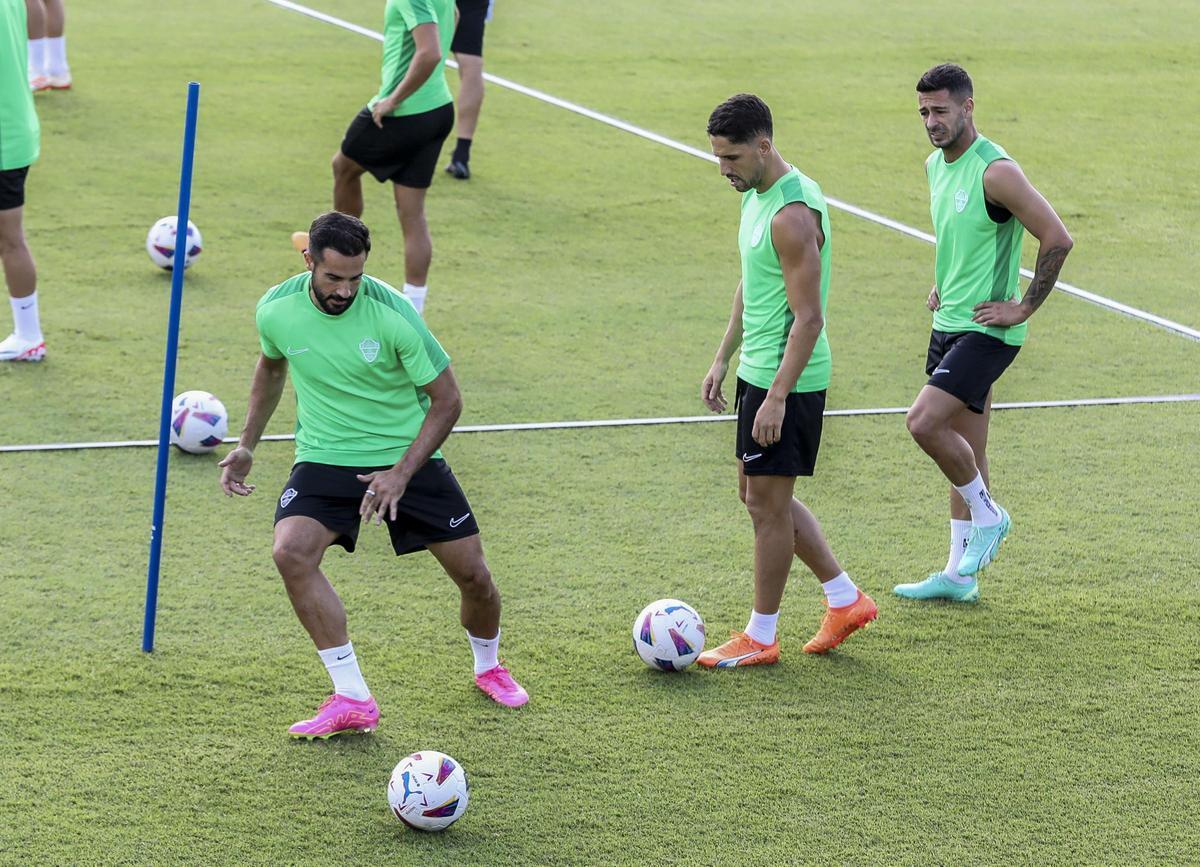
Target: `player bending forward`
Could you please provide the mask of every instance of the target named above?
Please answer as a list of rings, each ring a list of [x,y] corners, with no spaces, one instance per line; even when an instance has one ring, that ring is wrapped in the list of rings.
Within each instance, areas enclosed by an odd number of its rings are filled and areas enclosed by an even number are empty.
[[[386,523],[396,555],[427,549],[434,555],[461,592],[461,624],[466,628],[475,659],[475,683],[495,701],[513,708],[528,702],[528,694],[498,661],[501,598],[487,566],[471,506],[439,450],[459,416],[463,404],[447,355],[408,300],[387,284],[362,273],[371,246],[368,228],[355,217],[331,211],[312,222],[305,259],[309,270],[270,289],[258,303],[256,317],[261,346],[240,443],[220,463],[225,494],[247,496],[255,489],[244,482],[252,467],[253,451],[278,403],[290,367],[297,400],[296,462],[276,507],[273,556],[297,616],[310,635],[335,687],[313,718],[299,721],[288,730],[294,738],[318,738],[375,730],[380,709],[365,682],[349,637],[344,606],[320,567],[325,550],[334,543],[353,553],[361,522]]]

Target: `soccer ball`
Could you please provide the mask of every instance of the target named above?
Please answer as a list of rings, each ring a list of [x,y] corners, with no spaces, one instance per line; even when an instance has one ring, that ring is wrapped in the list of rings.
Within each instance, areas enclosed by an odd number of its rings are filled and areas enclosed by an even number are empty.
[[[632,633],[634,648],[643,661],[650,667],[668,671],[679,671],[693,663],[703,650],[705,639],[705,628],[702,620],[696,611],[681,601],[674,599],[660,599],[645,607],[634,621]]]
[[[228,429],[228,414],[222,402],[213,395],[203,391],[194,390],[182,393],[175,398],[173,403],[170,436],[170,443],[184,451],[196,454],[209,453],[222,443]]]
[[[388,784],[388,801],[394,815],[410,828],[426,831],[444,830],[464,814],[468,806],[469,784],[463,767],[454,759],[440,752],[432,751],[420,751],[407,756],[399,762],[393,771]]]
[[[177,216],[168,216],[158,220],[151,228],[146,239],[146,249],[153,263],[166,270],[173,270],[177,233]],[[202,240],[198,228],[189,220],[187,226],[187,246],[184,259],[185,269],[191,265],[199,255],[202,249]]]

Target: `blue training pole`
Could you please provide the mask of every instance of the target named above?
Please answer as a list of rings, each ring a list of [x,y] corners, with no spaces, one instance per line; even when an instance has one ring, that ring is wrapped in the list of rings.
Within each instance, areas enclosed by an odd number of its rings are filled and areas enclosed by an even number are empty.
[[[147,589],[142,647],[143,652],[151,652],[153,648],[169,454],[169,436],[174,389],[186,254],[188,246],[186,229],[188,225],[194,149],[200,85],[192,81],[188,87],[184,140],[177,215],[177,227],[164,370],[157,464],[147,583]]]

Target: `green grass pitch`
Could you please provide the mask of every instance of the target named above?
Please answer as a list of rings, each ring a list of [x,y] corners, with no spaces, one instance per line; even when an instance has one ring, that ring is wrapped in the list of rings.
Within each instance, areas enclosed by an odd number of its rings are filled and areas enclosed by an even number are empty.
[[[330,553],[325,565],[348,607],[352,638],[384,716],[376,735],[333,743],[291,743],[284,731],[325,696],[329,682],[291,610],[270,559],[271,510],[292,459],[291,443],[264,444],[257,453],[254,498],[230,502],[218,492],[216,459],[172,455],[156,653],[139,653],[154,462],[152,449],[0,455],[0,864],[1184,864],[1198,859],[1200,667],[1196,536],[1199,403],[1000,411],[992,422],[992,485],[1016,524],[974,607],[902,604],[889,589],[941,565],[947,540],[944,483],[895,415],[829,419],[817,476],[798,485],[853,577],[880,602],[880,621],[824,659],[799,652],[822,614],[816,583],[797,565],[781,616],[784,658],[774,669],[662,676],[645,668],[629,647],[632,618],[651,599],[677,595],[698,607],[715,642],[743,624],[751,601],[751,528],[737,497],[730,424],[455,434],[444,449],[474,504],[505,606],[502,653],[534,698],[518,713],[495,706],[473,687],[454,589],[427,555],[393,559],[382,532],[366,530],[358,554]],[[914,81],[933,62],[960,60],[975,77],[979,129],[1006,146],[1062,215],[1077,241],[1064,280],[1197,328],[1199,96],[1193,80],[1200,23],[1190,2],[889,3],[851,0],[839,4],[501,0],[487,35],[487,70],[702,148],[710,108],[737,90],[758,91],[774,108],[779,149],[838,198],[929,230]],[[48,362],[0,371],[0,444],[150,438],[156,431],[169,282],[141,249],[153,220],[174,212],[185,84],[203,84],[192,213],[206,246],[187,282],[177,388],[217,392],[240,427],[256,350],[252,308],[263,290],[299,269],[287,237],[330,203],[329,157],[378,80],[379,43],[257,0],[157,3],[68,4],[73,92],[38,95],[44,155],[30,176],[26,231],[39,265]],[[438,175],[428,201],[435,251],[427,319],[454,359],[470,424],[702,414],[697,391],[722,331],[737,278],[737,200],[709,164],[501,88],[489,87],[467,184]],[[922,384],[930,246],[834,210],[834,277],[828,316],[835,359],[831,409],[906,405]],[[999,402],[1199,392],[1200,344],[1058,293],[1033,319],[1030,342],[996,389]],[[444,835],[413,834],[388,815],[384,787],[393,764],[422,747],[455,755],[473,781],[469,813]],[[370,185],[364,217],[377,239],[367,270],[393,283],[402,280],[400,236],[386,188]],[[321,10],[379,30],[382,2],[311,0]],[[269,432],[288,433],[295,416],[287,396]]]

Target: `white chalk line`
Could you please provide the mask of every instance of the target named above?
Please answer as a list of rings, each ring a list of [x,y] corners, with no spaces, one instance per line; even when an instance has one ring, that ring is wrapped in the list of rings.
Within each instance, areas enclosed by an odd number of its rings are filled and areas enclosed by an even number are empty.
[[[712,154],[671,139],[654,132],[541,91],[485,72],[484,77],[487,81],[546,103],[578,114],[711,163],[718,162]],[[1107,309],[1151,324],[1195,341],[1200,341],[1200,331],[1158,315],[1092,292],[1059,280],[1054,287],[1065,293]],[[935,236],[860,207],[826,196],[829,205],[853,215],[930,244],[936,244]],[[266,0],[272,4],[383,42],[383,34],[288,0]],[[1033,277],[1033,271],[1023,268],[1019,272],[1029,280]],[[458,68],[453,60],[447,59],[447,65]]]
[[[736,415],[711,415],[702,416],[588,420],[466,425],[455,427],[452,432],[456,434],[601,428],[723,422],[736,421]],[[1200,394],[1179,394],[1172,395],[1116,397],[1002,403],[994,404],[992,410],[1009,410],[1165,403],[1200,402]],[[158,439],[121,441],[35,444],[0,446],[0,453],[89,450],[158,446]],[[905,414],[909,407],[881,407],[834,410],[827,410],[824,417],[851,417]],[[293,441],[293,434],[264,435],[262,442]],[[224,438],[224,444],[237,443],[237,437]]]

